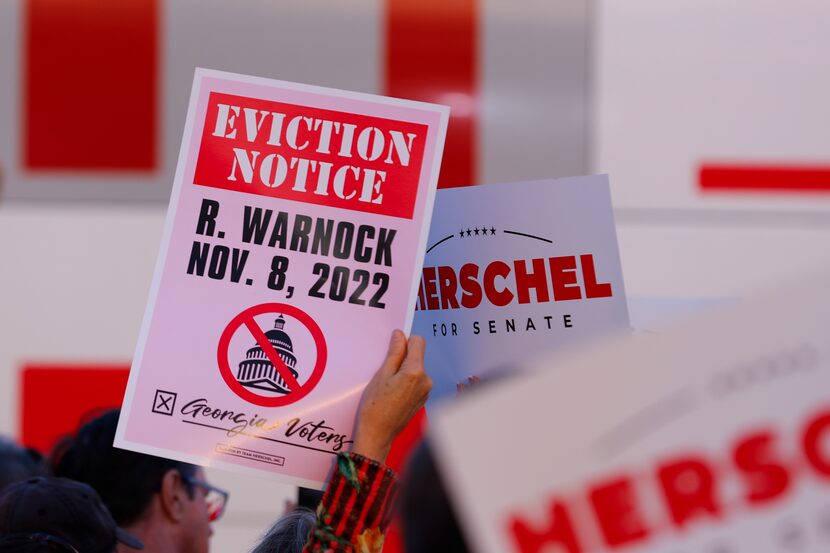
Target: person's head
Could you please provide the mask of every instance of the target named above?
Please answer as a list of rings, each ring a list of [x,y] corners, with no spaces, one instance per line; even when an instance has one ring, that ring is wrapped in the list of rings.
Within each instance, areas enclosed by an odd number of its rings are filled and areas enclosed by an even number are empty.
[[[59,444],[53,453],[52,462],[55,475],[84,482],[96,489],[118,524],[132,530],[148,543],[158,543],[158,547],[171,551],[186,553],[206,553],[211,532],[210,521],[222,512],[211,511],[207,499],[209,494],[216,496],[219,491],[207,484],[201,468],[182,462],[115,448],[113,443],[119,415],[118,410],[105,413],[82,426],[75,436]],[[224,503],[225,493],[216,503]]]
[[[0,437],[0,493],[7,485],[36,476],[43,476],[47,474],[46,466],[41,455],[35,450],[28,448],[24,448],[5,438]]]
[[[18,482],[7,487],[0,495],[0,553],[38,553],[48,551],[70,553],[115,553],[117,541],[131,548],[140,549],[144,546],[140,540],[119,528],[95,491],[89,485],[62,478],[36,477]]]
[[[314,512],[306,508],[298,508],[282,516],[265,534],[258,545],[250,553],[301,553],[308,539],[316,521],[316,516]]]
[[[429,553],[435,551],[450,553],[465,553],[469,552],[435,463],[428,443],[425,439],[411,455],[403,476],[399,504],[403,535],[406,553]]]

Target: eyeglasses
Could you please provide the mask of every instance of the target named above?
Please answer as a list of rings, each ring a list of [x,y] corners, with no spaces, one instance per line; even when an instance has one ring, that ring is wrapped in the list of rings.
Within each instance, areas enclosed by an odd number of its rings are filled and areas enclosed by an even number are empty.
[[[206,493],[205,499],[208,509],[209,520],[212,522],[220,518],[224,512],[229,496],[228,492],[217,487],[211,485],[201,480],[182,475],[182,480],[190,486],[196,486],[202,488]]]

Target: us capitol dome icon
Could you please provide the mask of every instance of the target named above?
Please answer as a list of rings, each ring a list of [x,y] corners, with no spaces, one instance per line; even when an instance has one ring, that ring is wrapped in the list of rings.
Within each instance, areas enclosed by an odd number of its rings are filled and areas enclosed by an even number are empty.
[[[247,350],[246,359],[240,362],[237,374],[237,380],[244,386],[282,394],[288,394],[290,390],[282,377],[259,345],[255,346]],[[293,352],[292,340],[284,330],[285,318],[281,314],[275,321],[275,327],[264,334],[296,380],[298,374],[295,368],[297,360]]]

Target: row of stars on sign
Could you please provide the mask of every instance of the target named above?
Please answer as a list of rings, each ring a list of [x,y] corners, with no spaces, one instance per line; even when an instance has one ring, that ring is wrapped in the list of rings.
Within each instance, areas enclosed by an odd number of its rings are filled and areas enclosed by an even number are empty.
[[[496,235],[496,229],[492,227],[490,229],[484,228],[484,227],[480,229],[477,227],[471,230],[470,228],[462,229],[459,233],[459,237],[462,238],[466,236],[477,235],[475,236],[481,235],[486,236],[488,232],[492,235]]]

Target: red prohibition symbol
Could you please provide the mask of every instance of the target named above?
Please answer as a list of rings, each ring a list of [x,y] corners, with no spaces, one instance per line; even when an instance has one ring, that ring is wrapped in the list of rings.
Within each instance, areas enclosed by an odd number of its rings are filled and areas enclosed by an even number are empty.
[[[277,407],[294,403],[309,394],[319,382],[325,370],[327,358],[327,347],[322,331],[315,321],[305,312],[293,306],[279,303],[265,303],[246,309],[231,320],[220,337],[217,354],[220,372],[227,386],[241,398],[253,404],[265,407]],[[310,376],[302,383],[297,380],[255,320],[255,317],[269,313],[293,317],[311,333],[316,349],[316,362]],[[229,348],[232,337],[244,326],[248,331],[284,381],[289,390],[286,394],[272,397],[255,393],[240,383],[234,376],[229,360]]]

